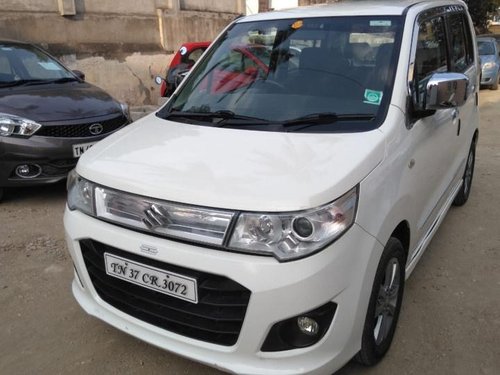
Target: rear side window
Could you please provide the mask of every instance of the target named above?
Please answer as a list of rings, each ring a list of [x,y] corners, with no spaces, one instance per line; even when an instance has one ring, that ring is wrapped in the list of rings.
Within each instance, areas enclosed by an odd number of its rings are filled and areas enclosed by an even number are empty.
[[[440,16],[420,22],[415,62],[414,79],[414,85],[417,103],[423,103],[424,99],[425,88],[430,77],[437,72],[444,72],[448,71],[448,58],[444,19]]]
[[[457,72],[465,72],[469,66],[473,63],[473,52],[470,34],[468,27],[468,23],[465,20],[463,14],[454,14],[449,16],[449,22],[451,54],[451,63],[452,71]]]
[[[442,17],[438,17],[424,21],[420,24],[416,56],[416,63],[415,70],[418,83],[436,72],[446,72],[448,69],[448,65],[446,43],[446,36],[445,32],[444,21]]]

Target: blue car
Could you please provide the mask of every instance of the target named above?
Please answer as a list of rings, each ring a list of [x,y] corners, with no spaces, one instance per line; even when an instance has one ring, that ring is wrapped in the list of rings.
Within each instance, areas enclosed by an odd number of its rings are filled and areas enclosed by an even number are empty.
[[[499,81],[500,58],[499,51],[497,43],[495,39],[490,37],[481,37],[477,39],[478,49],[480,57],[482,74],[481,75],[481,86],[487,86],[493,90],[497,90]]]

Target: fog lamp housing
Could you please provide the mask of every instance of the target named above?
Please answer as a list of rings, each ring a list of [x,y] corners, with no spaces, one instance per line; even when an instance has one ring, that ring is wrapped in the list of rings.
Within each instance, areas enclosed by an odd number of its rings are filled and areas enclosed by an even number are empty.
[[[16,175],[21,178],[35,178],[39,176],[42,172],[42,171],[41,167],[37,164],[21,164],[16,167],[15,172]]]
[[[300,314],[294,317],[284,320],[273,325],[266,338],[261,348],[261,352],[270,352],[283,351],[312,346],[323,338],[330,326],[336,310],[337,306],[334,302],[328,302],[327,304],[308,312]]]

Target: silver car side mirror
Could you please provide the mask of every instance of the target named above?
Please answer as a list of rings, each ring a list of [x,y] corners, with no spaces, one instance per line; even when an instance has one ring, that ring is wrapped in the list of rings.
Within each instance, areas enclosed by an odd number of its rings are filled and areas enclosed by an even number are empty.
[[[425,97],[425,110],[437,110],[446,108],[450,108],[462,106],[465,102],[467,100],[469,79],[466,75],[459,73],[434,73],[427,83]]]

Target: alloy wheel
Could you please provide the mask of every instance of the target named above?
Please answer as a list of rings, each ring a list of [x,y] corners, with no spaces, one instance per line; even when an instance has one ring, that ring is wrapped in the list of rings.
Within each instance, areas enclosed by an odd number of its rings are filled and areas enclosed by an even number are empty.
[[[467,195],[469,190],[472,178],[473,169],[474,155],[473,151],[471,150],[468,157],[465,175],[464,178],[464,191],[465,195]]]
[[[387,264],[383,281],[380,286],[375,309],[375,317],[374,333],[375,343],[378,345],[387,337],[391,329],[393,322],[398,300],[399,290],[401,283],[401,276],[400,265],[397,258],[391,258]]]

